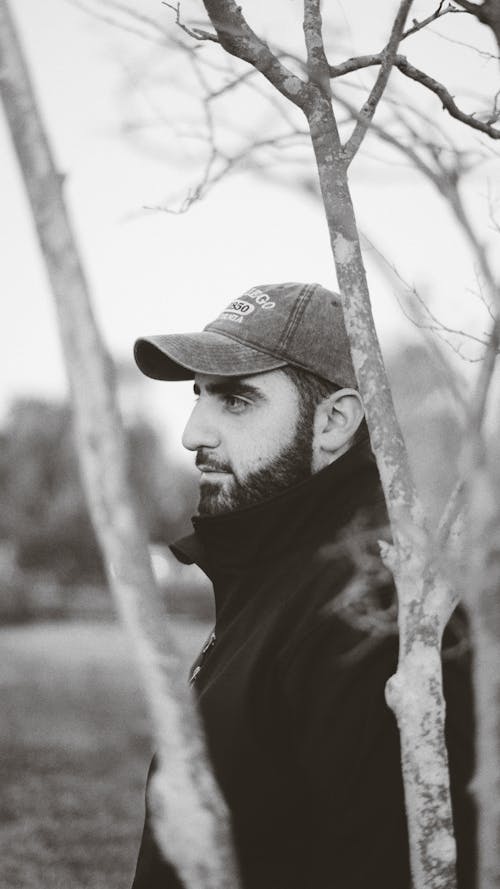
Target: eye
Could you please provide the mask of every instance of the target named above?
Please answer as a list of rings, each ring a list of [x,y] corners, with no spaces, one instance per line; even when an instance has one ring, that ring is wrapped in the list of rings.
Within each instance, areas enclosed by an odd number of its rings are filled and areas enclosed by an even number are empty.
[[[245,399],[241,397],[235,395],[227,394],[223,396],[223,402],[225,407],[232,413],[241,413],[249,407],[249,402]]]

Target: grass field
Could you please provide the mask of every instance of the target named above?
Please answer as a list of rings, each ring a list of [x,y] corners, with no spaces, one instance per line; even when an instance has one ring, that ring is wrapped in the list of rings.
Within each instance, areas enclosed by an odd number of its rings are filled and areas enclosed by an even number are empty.
[[[140,686],[127,639],[116,624],[60,623],[0,628],[0,771],[2,794],[0,810],[0,889],[129,889],[142,828],[145,778],[151,751],[148,726]],[[192,660],[207,633],[207,626],[178,619],[174,627],[187,663]]]

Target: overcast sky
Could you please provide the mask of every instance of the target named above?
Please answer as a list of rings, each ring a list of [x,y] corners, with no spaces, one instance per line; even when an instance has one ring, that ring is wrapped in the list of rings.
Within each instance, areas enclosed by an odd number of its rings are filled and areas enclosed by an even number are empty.
[[[230,177],[184,216],[142,209],[163,203],[196,180],[191,169],[179,166],[171,149],[140,151],[136,141],[124,139],[120,124],[135,106],[125,90],[137,71],[143,70],[153,49],[144,42],[86,14],[66,0],[11,0],[51,139],[67,181],[67,195],[93,291],[95,309],[107,343],[115,356],[130,356],[134,338],[145,333],[199,329],[233,298],[254,284],[284,280],[316,280],[333,287],[335,280],[326,227],[318,200],[293,186],[282,187],[248,174]],[[403,278],[417,286],[446,324],[480,332],[486,323],[480,301],[468,292],[478,286],[469,250],[451,222],[448,209],[419,176],[404,166],[373,161],[353,167],[352,184],[360,226],[396,265]],[[64,374],[50,295],[4,118],[0,121],[0,213],[3,371],[0,376],[0,413],[16,395],[55,396],[65,392]],[[474,42],[485,54],[495,51],[488,33],[465,16],[458,16],[405,43],[404,51],[412,61],[449,83],[452,92],[471,110],[481,106],[480,93],[494,93],[495,61],[437,35],[446,34],[456,41]],[[395,3],[331,3],[345,55],[381,49],[386,37]],[[376,321],[385,351],[416,335],[396,302],[395,288],[366,255]],[[286,33],[292,47],[299,47],[300,0],[281,0],[272,5],[254,0],[245,5],[253,24],[264,27],[267,36]],[[157,412],[168,422],[173,419],[171,437],[175,439],[190,407],[182,387],[152,383],[149,391]],[[491,236],[485,209],[488,183],[495,180],[495,168],[492,162],[468,176],[466,196],[482,237]],[[162,112],[182,122],[183,101],[167,91]],[[140,3],[166,25],[171,21],[170,11],[159,3]],[[433,10],[433,3],[414,4],[419,18]],[[246,110],[239,102],[234,114],[254,114],[255,98]],[[433,114],[439,104],[435,97],[424,98]]]

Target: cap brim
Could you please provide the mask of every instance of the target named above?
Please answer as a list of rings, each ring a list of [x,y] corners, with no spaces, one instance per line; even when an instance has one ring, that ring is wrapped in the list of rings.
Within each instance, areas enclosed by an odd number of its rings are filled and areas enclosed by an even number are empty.
[[[135,344],[134,355],[138,368],[148,377],[159,380],[185,380],[192,379],[195,373],[225,376],[242,376],[280,368],[286,365],[284,361],[212,331],[203,331],[194,333],[150,336],[138,339]]]

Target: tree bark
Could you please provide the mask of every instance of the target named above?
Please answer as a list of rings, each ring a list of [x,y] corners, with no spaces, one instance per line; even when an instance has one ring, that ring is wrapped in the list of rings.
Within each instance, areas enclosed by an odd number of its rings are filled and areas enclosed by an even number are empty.
[[[161,766],[153,790],[156,830],[160,847],[190,889],[233,889],[238,883],[226,809],[210,771],[195,712],[187,691],[181,709],[179,692],[170,676],[176,661],[166,615],[154,581],[144,528],[137,519],[137,507],[130,487],[124,434],[116,402],[113,368],[94,320],[89,292],[62,191],[62,177],[57,172],[13,20],[6,0],[0,0],[0,91],[31,206],[34,221],[56,305],[62,344],[75,419],[77,448],[90,511],[104,557],[107,573],[118,609],[133,639],[143,676]]]
[[[500,472],[496,455],[484,449],[474,455],[475,471],[467,490],[468,520],[467,554],[465,578],[464,599],[468,607],[474,656],[474,677],[477,748],[477,766],[473,789],[478,803],[478,889],[500,889],[500,622],[499,594],[500,584]],[[496,445],[500,427],[497,427]]]

